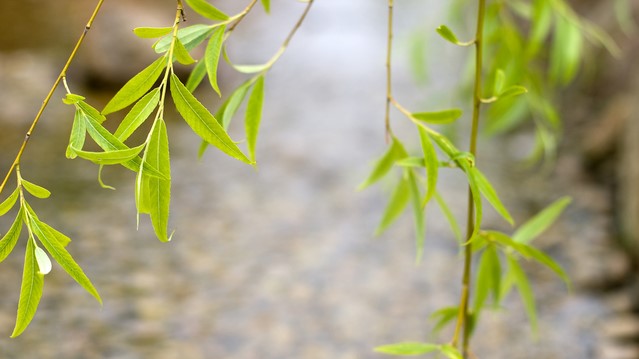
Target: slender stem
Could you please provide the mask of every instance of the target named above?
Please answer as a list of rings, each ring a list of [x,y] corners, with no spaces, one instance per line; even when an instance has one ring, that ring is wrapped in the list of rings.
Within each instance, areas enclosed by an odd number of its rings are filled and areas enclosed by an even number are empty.
[[[392,54],[393,28],[393,16],[394,0],[388,0],[388,30],[387,43],[386,66],[386,90],[385,123],[385,127],[386,141],[389,142],[392,135],[392,131],[390,123],[390,112],[392,96],[392,70],[391,66]]]
[[[467,232],[466,237],[467,241],[464,254],[464,264],[460,310],[456,332],[458,331],[461,323],[463,323],[462,352],[463,358],[469,358],[469,346],[471,331],[469,320],[469,302],[471,291],[472,259],[473,251],[471,237],[475,229],[474,224],[475,219],[474,206],[471,190],[468,188]],[[485,0],[478,0],[477,23],[475,45],[475,72],[473,96],[473,106],[472,123],[470,139],[470,153],[477,159],[477,146],[478,130],[481,106],[482,102],[481,99],[483,56],[483,32],[485,13]]]
[[[231,19],[233,20],[231,21],[235,21],[232,25],[228,27],[227,34],[231,33],[235,28],[244,18],[251,10],[255,5],[257,2],[257,0],[252,0],[243,11],[239,13]]]
[[[30,139],[45,109],[48,105],[56,89],[62,80],[66,76],[66,72],[77,53],[93,23],[104,1],[105,0],[99,0],[81,35],[61,71],[44,100],[31,125],[27,132],[20,148],[2,183],[0,185],[0,194],[2,193],[11,175],[18,165]]]

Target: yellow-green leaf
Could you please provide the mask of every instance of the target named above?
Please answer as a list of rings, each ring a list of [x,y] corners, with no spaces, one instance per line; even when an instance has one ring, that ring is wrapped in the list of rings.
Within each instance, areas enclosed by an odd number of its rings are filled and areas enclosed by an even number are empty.
[[[251,161],[255,162],[256,158],[256,146],[260,123],[261,121],[264,98],[264,76],[259,76],[254,86],[251,94],[248,100],[245,116],[245,127],[248,151]]]
[[[0,204],[0,216],[1,216],[7,213],[15,204],[19,196],[19,188],[17,188],[1,203]]]
[[[68,105],[72,105],[84,100],[85,100],[85,97],[76,94],[68,93],[63,100],[63,103]]]
[[[178,30],[177,37],[187,50],[191,50],[204,41],[213,30],[213,26],[201,24],[189,26]],[[173,37],[172,35],[167,35],[156,42],[153,47],[156,53],[163,53],[169,50]]]
[[[155,124],[151,133],[147,152],[145,155],[145,161],[162,173],[166,179],[154,178],[148,178],[148,208],[154,230],[157,236],[161,241],[166,242],[171,238],[167,235],[170,201],[171,178],[170,170],[169,147],[167,132],[164,120],[160,119]]]
[[[440,345],[426,343],[410,342],[403,342],[405,343],[400,343],[381,346],[375,348],[376,352],[387,354],[403,356],[412,356],[421,355],[437,351],[439,351],[441,347]]]
[[[264,9],[266,13],[270,13],[270,0],[261,0],[261,3],[264,8]]]
[[[207,74],[206,61],[198,61],[194,68],[192,70],[189,76],[185,85],[190,92],[194,92],[199,85]]]
[[[90,161],[99,165],[110,165],[127,163],[136,158],[145,146],[145,144],[136,147],[119,150],[114,150],[102,152],[97,152],[85,151],[77,149],[72,149],[79,157]]]
[[[218,84],[217,78],[218,66],[224,39],[224,34],[226,30],[226,26],[220,26],[213,31],[212,33],[205,51],[205,58],[206,68],[209,80],[212,87],[220,97],[221,93]]]
[[[463,111],[459,109],[449,109],[447,110],[438,111],[432,112],[427,112],[413,113],[412,115],[415,119],[429,123],[434,124],[444,124],[451,123],[455,121],[463,115]]]
[[[562,197],[554,202],[518,228],[515,232],[512,237],[515,242],[522,243],[528,243],[536,238],[553,224],[559,216],[572,201],[570,197]]]
[[[517,287],[525,307],[533,332],[537,332],[537,318],[535,301],[533,291],[530,285],[530,283],[525,273],[515,258],[508,256],[507,257],[509,268],[509,274],[512,275],[512,279]]]
[[[174,49],[174,55],[176,60],[180,63],[184,65],[190,65],[196,62],[190,54],[189,52],[178,38],[175,42]]]
[[[393,137],[391,144],[385,153],[375,164],[373,170],[365,181],[359,185],[358,189],[361,190],[375,183],[387,174],[393,166],[393,164],[398,160],[407,157],[407,153],[402,144],[397,138]]]
[[[515,224],[510,214],[499,198],[496,192],[491,184],[481,172],[475,167],[471,167],[469,173],[469,174],[473,181],[477,184],[478,188],[483,195],[498,213],[507,221],[512,225]]]
[[[408,178],[402,177],[397,184],[391,195],[390,199],[378,226],[375,232],[376,237],[382,233],[396,220],[406,207],[410,198],[410,192]]]
[[[165,57],[160,57],[150,65],[132,78],[125,84],[107,104],[101,113],[104,115],[118,111],[130,105],[139,99],[149,91],[155,83],[164,69],[167,62]]]
[[[125,117],[115,131],[114,136],[124,143],[130,136],[150,115],[158,105],[160,97],[160,88],[158,87],[151,91],[139,100]]]
[[[427,177],[426,195],[422,204],[425,206],[427,202],[431,199],[435,192],[438,179],[439,163],[436,152],[429,135],[421,126],[417,126],[419,132],[421,145],[424,158],[424,162],[426,167]]]
[[[218,9],[204,0],[186,0],[187,4],[195,11],[199,14],[209,19],[214,20],[218,20],[223,21],[229,19],[228,15]]]
[[[29,192],[29,193],[38,198],[43,198],[41,199],[48,198],[51,194],[51,192],[43,187],[40,186],[23,179],[20,182],[21,186]]]
[[[41,298],[44,284],[43,274],[39,273],[35,256],[35,247],[33,239],[31,237],[27,242],[22,281],[18,306],[16,324],[10,337],[14,338],[20,335],[27,327],[33,318],[37,310],[38,305]]]
[[[173,31],[173,27],[138,27],[133,30],[135,35],[141,38],[158,38],[167,35]]]
[[[18,240],[22,229],[23,211],[21,208],[13,223],[9,229],[0,241],[0,262],[2,262],[13,250]]]
[[[241,151],[214,117],[188,90],[180,81],[176,75],[172,73],[170,82],[171,92],[175,105],[178,111],[196,134],[209,143],[215,146],[228,155],[241,161],[250,164],[254,164]]]
[[[423,256],[423,251],[426,231],[425,226],[424,208],[422,206],[422,198],[420,193],[416,176],[412,170],[407,170],[408,181],[409,185],[410,197],[413,210],[414,224],[415,228],[416,248],[417,253],[416,256],[416,263],[420,262]]]
[[[446,40],[452,43],[457,45],[460,43],[458,39],[451,29],[449,28],[445,25],[440,25],[436,30],[439,35]]]
[[[77,108],[75,114],[72,127],[68,146],[65,154],[67,158],[72,159],[76,158],[78,156],[73,149],[83,149],[86,137],[86,123],[83,117],[84,115],[81,109]]]

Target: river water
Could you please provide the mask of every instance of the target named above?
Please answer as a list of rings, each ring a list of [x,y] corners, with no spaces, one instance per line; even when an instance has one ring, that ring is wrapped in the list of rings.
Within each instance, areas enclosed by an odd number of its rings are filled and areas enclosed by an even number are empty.
[[[87,162],[65,160],[64,153],[72,112],[60,104],[58,92],[24,158],[23,176],[52,190],[52,199],[32,203],[41,218],[74,239],[68,248],[99,290],[105,303],[102,308],[56,265],[46,279],[44,294],[37,315],[28,330],[18,339],[9,339],[18,299],[24,243],[0,266],[0,357],[5,358],[130,358],[345,359],[382,357],[371,350],[382,343],[431,340],[429,315],[435,309],[456,303],[461,263],[453,237],[438,210],[430,210],[424,263],[415,266],[411,216],[405,215],[384,236],[371,236],[385,204],[385,184],[360,193],[354,190],[385,148],[383,122],[386,7],[384,2],[319,0],[287,52],[266,79],[267,96],[258,148],[259,171],[238,163],[213,150],[197,161],[198,140],[186,125],[175,118],[167,118],[171,142],[173,193],[170,228],[177,230],[171,244],[161,244],[154,237],[147,217],[143,217],[137,232],[131,172],[107,168],[104,179],[118,190],[102,190],[96,182],[97,168]],[[539,296],[540,326],[538,342],[532,337],[517,295],[507,300],[507,310],[487,315],[474,343],[479,358],[596,358],[596,333],[592,328],[607,309],[598,298],[582,293],[570,293],[547,273],[530,266]],[[460,51],[440,43],[432,31],[446,16],[442,2],[411,1],[397,2],[396,96],[416,107],[457,103],[451,92],[464,67]],[[0,83],[1,169],[8,165],[66,50],[50,45],[51,33],[64,25],[52,20],[22,34],[27,38],[21,46],[14,38],[4,39]],[[174,12],[170,0],[147,12],[142,2],[106,3],[103,18],[96,22],[70,86],[90,89],[91,81],[109,84],[112,68],[96,59],[111,58],[123,68],[142,68],[152,52],[124,52],[108,46],[129,41],[131,27],[160,24]],[[272,17],[248,17],[231,40],[231,55],[248,62],[268,59],[304,7],[292,1],[273,1]],[[518,191],[504,171],[510,160],[501,156],[503,142],[485,155],[488,174],[506,188],[504,195],[519,220],[530,214],[528,207],[513,200]],[[422,35],[429,43],[427,85],[414,83],[409,67],[411,39]],[[443,173],[440,188],[461,219],[466,192],[463,179],[454,173]],[[541,196],[527,195],[528,203],[547,203],[556,197],[543,180],[536,181],[548,192]],[[226,68],[222,76],[223,92],[243,79]],[[69,20],[81,27],[88,5],[75,5]],[[398,114],[394,114],[395,131],[409,137],[412,130]],[[570,222],[551,232],[554,237],[580,234]],[[106,89],[91,89],[96,105],[104,102]],[[197,93],[207,104],[215,101],[209,92]],[[230,133],[238,140],[242,135],[239,121]],[[487,223],[504,227],[492,213]],[[220,6],[226,9],[242,8],[228,1]],[[556,255],[566,253],[551,240]],[[82,59],[94,59],[93,65],[81,65]],[[1,218],[2,228],[7,228],[10,218]]]

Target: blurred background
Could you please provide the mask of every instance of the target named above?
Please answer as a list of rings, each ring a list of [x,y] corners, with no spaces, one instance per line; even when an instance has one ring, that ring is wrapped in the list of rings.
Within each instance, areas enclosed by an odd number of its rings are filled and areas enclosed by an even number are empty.
[[[0,358],[130,359],[140,358],[325,359],[383,358],[371,348],[400,341],[447,340],[449,332],[432,338],[433,322],[427,318],[434,310],[457,303],[462,262],[453,236],[439,211],[429,209],[425,257],[422,265],[415,265],[412,219],[406,214],[382,237],[372,237],[388,197],[388,183],[359,193],[355,189],[371,168],[372,161],[385,150],[384,129],[386,2],[318,0],[287,52],[267,76],[265,106],[258,148],[258,172],[211,149],[198,161],[199,140],[178,117],[168,118],[173,178],[171,228],[176,230],[172,243],[157,242],[146,216],[137,232],[132,173],[120,168],[105,169],[104,181],[117,188],[116,192],[99,188],[96,165],[63,157],[74,111],[60,101],[64,93],[58,90],[33,137],[21,165],[24,178],[53,190],[51,199],[32,203],[41,219],[74,239],[68,248],[100,292],[105,304],[102,308],[57,265],[46,278],[43,298],[31,327],[18,339],[8,339],[15,320],[23,261],[24,239],[0,268]],[[564,194],[575,199],[560,221],[536,243],[564,265],[575,284],[571,292],[548,271],[533,264],[526,267],[533,279],[540,319],[540,332],[534,338],[517,294],[507,298],[505,309],[485,315],[473,343],[478,358],[639,358],[639,285],[636,274],[639,213],[639,127],[636,116],[639,91],[639,37],[622,32],[609,2],[579,2],[576,10],[608,31],[623,51],[617,59],[602,49],[589,49],[587,73],[561,94],[560,110],[567,124],[555,168],[549,172],[523,169],[520,162],[532,145],[533,134],[526,130],[480,142],[480,163],[519,223]],[[40,104],[88,19],[94,3],[90,1],[0,1],[0,100],[0,168],[3,175],[8,168]],[[85,95],[99,109],[125,81],[156,58],[149,41],[136,38],[131,31],[136,26],[170,26],[176,6],[173,0],[107,1],[68,75],[71,91]],[[463,76],[468,50],[446,45],[433,30],[447,18],[449,6],[440,1],[404,0],[396,3],[395,93],[410,108],[469,106],[457,97],[457,83]],[[294,1],[273,0],[270,17],[257,7],[229,39],[229,55],[239,63],[263,63],[275,52],[305,6]],[[441,173],[440,190],[462,219],[466,198],[465,180],[453,171]],[[221,65],[221,89],[227,94],[246,78]],[[415,38],[426,41],[424,69],[411,70]],[[411,137],[411,125],[397,114],[393,116],[395,131]],[[240,11],[246,3],[228,0],[214,2],[229,13]],[[215,110],[220,101],[203,88],[195,95]],[[508,230],[492,211],[487,216],[486,226]],[[241,120],[230,129],[234,139],[242,139]],[[5,232],[13,218],[1,217],[0,226]],[[188,23],[195,24],[198,17],[188,12]]]

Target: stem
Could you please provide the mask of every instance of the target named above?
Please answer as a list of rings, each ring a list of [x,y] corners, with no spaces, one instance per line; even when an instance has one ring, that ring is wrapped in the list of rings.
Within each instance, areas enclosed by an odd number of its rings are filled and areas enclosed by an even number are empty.
[[[30,127],[27,132],[20,148],[2,183],[0,185],[0,194],[2,193],[11,175],[18,165],[30,139],[45,109],[48,105],[52,97],[54,92],[62,80],[66,76],[66,72],[77,53],[93,23],[104,1],[105,0],[99,0],[81,35],[61,71],[44,100]]]
[[[392,82],[392,73],[391,69],[392,51],[393,29],[393,12],[394,0],[388,0],[388,30],[387,43],[386,66],[386,86],[387,90],[386,95],[385,118],[385,125],[386,141],[390,143],[390,137],[392,136],[392,132],[390,122],[390,111],[392,96],[392,90],[391,86]]]
[[[462,283],[462,289],[460,306],[457,324],[455,331],[454,343],[456,346],[460,328],[463,327],[462,346],[462,352],[463,358],[469,358],[469,346],[471,331],[469,320],[470,315],[468,306],[471,292],[472,256],[473,251],[471,237],[474,230],[474,204],[470,187],[468,193],[467,228],[465,252],[464,253],[464,265]],[[485,0],[478,0],[477,25],[475,43],[475,72],[473,96],[473,106],[472,123],[470,139],[470,153],[477,159],[477,142],[481,103],[482,72],[483,60],[483,32],[485,13]]]

